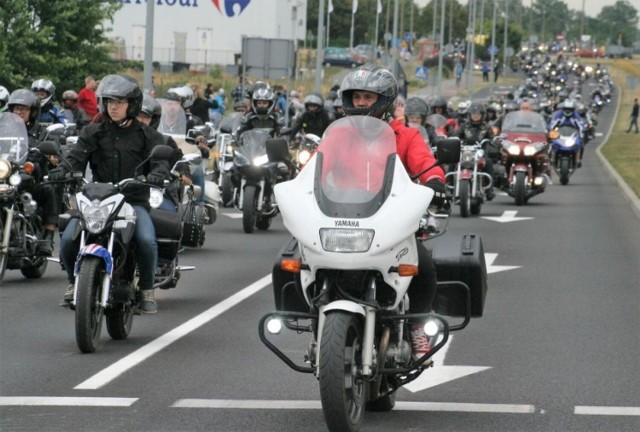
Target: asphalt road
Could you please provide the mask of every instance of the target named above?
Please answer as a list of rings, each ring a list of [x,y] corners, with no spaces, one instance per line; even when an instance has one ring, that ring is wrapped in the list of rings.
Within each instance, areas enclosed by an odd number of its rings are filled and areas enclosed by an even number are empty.
[[[450,222],[450,233],[475,233],[482,236],[490,273],[485,315],[454,335],[443,358],[411,388],[398,391],[396,409],[388,413],[367,413],[364,431],[635,431],[640,429],[640,223],[594,153],[600,138],[586,149],[584,165],[565,187],[556,183],[521,207],[516,207],[512,198],[502,194],[483,207],[480,217],[462,219],[456,210]],[[286,366],[259,342],[257,320],[274,307],[269,274],[276,253],[288,237],[278,217],[269,231],[244,234],[235,210],[225,208],[216,224],[207,228],[207,241],[202,249],[185,251],[180,262],[198,269],[184,274],[177,289],[158,292],[160,312],[153,316],[135,316],[132,334],[126,341],[111,341],[104,330],[100,348],[95,354],[81,354],[75,345],[73,312],[57,306],[66,285],[64,275],[53,262],[41,280],[26,280],[16,271],[8,271],[0,287],[0,431],[325,431],[317,382],[311,375],[297,373]],[[614,104],[602,113],[599,130],[606,133],[614,112]]]

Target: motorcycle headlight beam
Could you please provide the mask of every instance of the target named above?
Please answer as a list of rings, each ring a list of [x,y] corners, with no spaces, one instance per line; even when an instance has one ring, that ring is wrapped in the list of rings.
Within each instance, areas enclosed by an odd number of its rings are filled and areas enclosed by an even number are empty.
[[[267,331],[272,334],[276,335],[280,333],[282,329],[282,321],[278,318],[271,318],[267,323]]]
[[[10,175],[12,171],[10,162],[4,159],[0,159],[0,180],[3,180],[10,176]]]
[[[253,165],[256,166],[261,166],[265,164],[269,161],[267,155],[260,155],[262,156],[255,157],[252,162]]]

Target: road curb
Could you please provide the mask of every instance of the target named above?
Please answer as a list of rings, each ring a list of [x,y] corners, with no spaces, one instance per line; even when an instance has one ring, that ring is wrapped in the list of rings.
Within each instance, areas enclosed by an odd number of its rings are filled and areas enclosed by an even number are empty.
[[[603,164],[610,177],[617,183],[636,218],[640,219],[640,200],[629,186],[613,167],[602,153],[601,150],[604,145],[608,142],[610,136],[619,112],[621,101],[621,96],[620,87],[616,85],[617,96],[616,112],[615,110],[614,120],[611,124],[609,129],[606,135],[606,139],[603,139],[602,143],[596,148],[596,153]]]

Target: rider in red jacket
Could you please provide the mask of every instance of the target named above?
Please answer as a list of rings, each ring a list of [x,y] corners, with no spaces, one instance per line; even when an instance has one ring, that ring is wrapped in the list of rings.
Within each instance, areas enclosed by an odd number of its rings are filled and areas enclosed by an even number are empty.
[[[359,115],[373,116],[389,123],[396,136],[397,154],[410,175],[415,175],[435,164],[435,159],[418,130],[406,126],[403,122],[392,117],[398,93],[398,84],[392,73],[385,69],[374,65],[365,65],[347,74],[343,80],[341,87],[343,106],[346,116]],[[436,270],[431,256],[421,242],[417,242],[419,274],[412,279],[408,292],[411,300],[409,313],[422,313],[431,312],[437,284]],[[443,171],[438,165],[420,175],[420,181],[435,192],[432,204],[439,206],[446,200]],[[431,351],[430,342],[423,329],[423,324],[414,323],[411,327],[411,340],[413,353],[417,358]]]

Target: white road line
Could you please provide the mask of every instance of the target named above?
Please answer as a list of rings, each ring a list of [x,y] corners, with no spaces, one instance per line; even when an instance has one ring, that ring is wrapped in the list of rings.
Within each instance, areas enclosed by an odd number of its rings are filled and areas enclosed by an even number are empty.
[[[619,416],[640,416],[640,407],[620,407],[610,406],[612,407],[604,406],[576,406],[574,413],[577,415],[596,415]]]
[[[0,406],[80,406],[103,407],[129,407],[139,399],[137,398],[123,398],[101,397],[45,397],[23,396],[17,397],[0,397]]]
[[[203,408],[226,409],[321,409],[321,401],[281,400],[237,400],[211,399],[182,399],[175,402],[171,407],[184,408]],[[463,403],[423,402],[396,402],[394,410],[409,411],[440,411],[498,413],[504,413],[527,414],[535,413],[535,406],[531,405],[497,404]]]
[[[91,377],[74,388],[81,390],[93,390],[101,388],[122,374],[150,357],[179,339],[202,326],[262,289],[271,284],[271,275],[269,274],[228,298],[169,332],[163,335]]]
[[[233,219],[239,219],[243,217],[243,214],[241,213],[222,213],[223,215]]]

